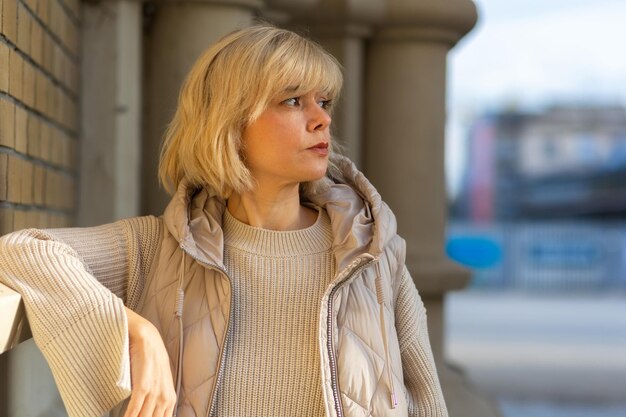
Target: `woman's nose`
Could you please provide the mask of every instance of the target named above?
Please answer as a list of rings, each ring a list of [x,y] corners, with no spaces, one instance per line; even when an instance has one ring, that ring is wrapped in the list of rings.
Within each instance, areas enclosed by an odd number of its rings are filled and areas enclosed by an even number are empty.
[[[311,131],[318,131],[327,129],[330,125],[332,119],[327,111],[315,103],[315,105],[311,111],[308,122],[308,129]]]

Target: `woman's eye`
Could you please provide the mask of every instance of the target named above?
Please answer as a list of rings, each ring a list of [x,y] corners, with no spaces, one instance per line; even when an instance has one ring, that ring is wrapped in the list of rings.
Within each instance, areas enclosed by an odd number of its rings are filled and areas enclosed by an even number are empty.
[[[283,103],[289,106],[296,106],[300,104],[300,98],[298,97],[294,97],[283,101]]]
[[[322,100],[318,102],[320,106],[321,107],[326,110],[329,110],[332,106],[332,100],[328,99],[330,100]]]

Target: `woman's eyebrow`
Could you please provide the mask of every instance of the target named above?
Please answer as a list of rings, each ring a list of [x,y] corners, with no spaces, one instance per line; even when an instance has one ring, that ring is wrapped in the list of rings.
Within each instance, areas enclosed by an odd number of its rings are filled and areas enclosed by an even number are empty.
[[[285,88],[284,91],[286,93],[291,93],[299,90],[301,86],[299,85],[293,85]]]

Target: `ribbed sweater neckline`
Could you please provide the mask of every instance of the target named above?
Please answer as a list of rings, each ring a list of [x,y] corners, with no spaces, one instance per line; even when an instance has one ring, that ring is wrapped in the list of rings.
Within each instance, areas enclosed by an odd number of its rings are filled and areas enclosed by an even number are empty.
[[[319,212],[314,224],[304,229],[285,231],[278,231],[251,226],[240,221],[231,215],[227,209],[223,213],[223,226],[225,245],[231,247],[251,253],[267,256],[294,256],[307,255],[329,251],[332,245],[332,232],[329,218],[325,210],[318,207],[313,207]]]

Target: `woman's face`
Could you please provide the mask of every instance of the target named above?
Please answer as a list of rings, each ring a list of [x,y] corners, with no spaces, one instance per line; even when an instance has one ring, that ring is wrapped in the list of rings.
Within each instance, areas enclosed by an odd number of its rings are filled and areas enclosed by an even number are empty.
[[[267,184],[281,186],[315,180],[324,176],[327,170],[330,139],[329,129],[331,121],[329,111],[331,100],[320,93],[314,91],[298,96],[290,96],[288,92],[271,102],[267,109],[252,123],[243,130],[244,155],[246,164],[256,180]]]

